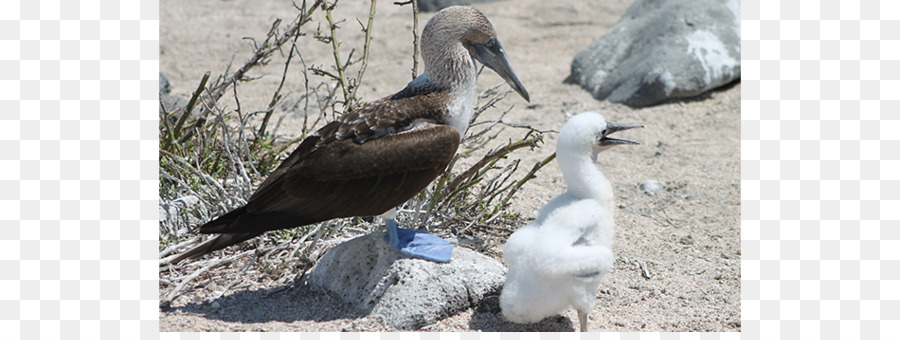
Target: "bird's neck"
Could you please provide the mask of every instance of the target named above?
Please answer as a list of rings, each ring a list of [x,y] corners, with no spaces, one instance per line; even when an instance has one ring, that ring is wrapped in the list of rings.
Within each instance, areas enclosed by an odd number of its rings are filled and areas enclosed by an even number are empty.
[[[595,199],[607,206],[607,208],[612,209],[614,195],[611,183],[597,167],[595,163],[597,154],[597,151],[584,152],[587,150],[582,150],[579,152],[564,152],[557,155],[559,164],[564,176],[567,186],[567,192],[574,197],[582,199]]]
[[[465,47],[460,43],[446,44],[448,43],[434,44],[425,44],[423,41],[423,46],[431,47],[423,51],[424,74],[431,80],[441,87],[448,88],[452,91],[457,92],[467,92],[476,88],[476,64],[473,58]]]
[[[450,92],[448,107],[448,113],[443,122],[456,128],[462,138],[467,130],[473,107],[477,88],[477,75],[475,62],[461,44],[457,47],[441,53],[434,53],[424,59],[425,69],[420,78],[439,88],[446,89]]]

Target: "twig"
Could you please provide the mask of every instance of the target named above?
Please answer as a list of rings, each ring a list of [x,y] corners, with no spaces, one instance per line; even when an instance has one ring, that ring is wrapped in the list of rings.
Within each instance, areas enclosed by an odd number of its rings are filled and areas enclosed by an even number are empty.
[[[453,217],[448,217],[448,219],[462,223],[470,223],[475,226],[482,228],[480,231],[496,237],[508,237],[512,232],[511,230],[493,227],[486,224],[480,223],[476,223],[464,220],[459,218]],[[507,233],[500,233],[489,230],[490,229],[495,229],[504,231]]]
[[[663,217],[665,222],[666,222],[670,225],[676,228],[680,228],[681,227],[677,225],[672,222],[667,213],[667,212],[662,204],[657,203],[664,216]]]
[[[191,244],[195,243],[201,239],[199,238],[191,238],[191,239],[184,241],[174,245],[168,247],[159,253],[159,258],[162,259],[178,250]]]
[[[218,182],[214,180],[206,174],[198,170],[185,161],[179,157],[165,150],[160,149],[160,154],[176,162],[180,166],[184,169],[195,174],[209,183],[213,185],[223,193],[227,192]],[[189,188],[191,187],[186,185],[188,184],[183,184]],[[202,197],[197,197],[203,201]]]
[[[244,79],[245,74],[251,69],[269,57],[273,53],[281,48],[281,46],[295,36],[302,26],[311,20],[311,16],[323,0],[318,0],[306,10],[302,10],[291,26],[288,27],[281,35],[277,37],[270,43],[270,39],[274,37],[275,33],[271,31],[264,42],[244,64],[240,68],[230,75],[224,78],[222,82],[217,85],[210,90],[210,97],[212,101],[218,101],[223,95],[228,84],[232,84],[236,81]]]
[[[235,178],[237,180],[241,183],[248,185],[252,182],[246,172],[244,164],[240,157],[236,157],[231,150],[231,145],[235,145],[234,144],[228,131],[224,118],[220,109],[217,116],[217,117],[225,139],[226,140],[223,146],[230,162],[228,164],[231,168]]]
[[[494,150],[485,155],[482,159],[472,166],[462,174],[456,177],[447,187],[446,192],[453,192],[466,180],[489,163],[495,161],[500,158],[505,156],[515,150],[526,147],[534,147],[541,139],[541,135],[510,143],[503,147]],[[441,200],[446,196],[442,196]]]
[[[333,8],[336,6],[338,1],[336,0],[330,6],[325,2],[321,2],[321,7],[325,12],[325,16],[329,26],[330,34],[330,42],[332,45],[332,52],[336,69],[338,73],[336,77],[341,87],[344,99],[345,107],[346,109],[350,104],[351,100],[349,88],[340,56],[339,48],[340,44],[336,36],[337,23],[334,22],[332,15]]]
[[[475,126],[487,123],[490,123],[490,125],[482,130],[472,134],[468,135],[463,141],[464,143],[481,137],[485,134],[492,128],[497,125],[503,123],[502,119],[511,111],[514,105],[509,105],[501,114],[498,118],[492,121],[486,121],[475,123],[470,124],[470,126]]]
[[[642,276],[646,279],[650,279],[651,277],[650,273],[646,266],[644,262],[638,259],[634,260],[641,270],[642,274]]]
[[[369,57],[370,44],[375,14],[376,4],[376,0],[370,0],[370,5],[369,16],[367,25],[363,29],[365,35],[363,49],[363,55],[361,61],[362,62],[355,81],[357,85],[353,87],[350,97],[354,99],[354,105],[359,101],[356,96],[356,93],[363,78],[363,76],[367,68],[367,61]]]
[[[230,164],[233,172],[235,168],[234,164],[237,163],[240,172],[234,172],[236,182],[240,183],[244,183],[248,185],[252,182],[246,171],[248,167],[257,178],[260,175],[252,161],[254,158],[250,153],[250,147],[244,132],[248,123],[249,116],[245,119],[242,114],[241,106],[237,90],[238,85],[234,84],[232,87],[236,107],[235,111],[239,118],[239,125],[237,129],[240,145],[234,145],[231,137],[226,128],[223,115],[222,110],[218,108],[217,103],[213,103],[217,110],[217,116],[221,122],[223,134],[226,141],[224,147],[229,156]],[[235,154],[242,151],[248,162],[246,167],[240,157],[234,157],[230,149],[231,144],[242,150],[235,150]],[[260,140],[258,136],[253,143],[259,143]],[[241,178],[237,177],[238,173],[244,176]]]
[[[184,136],[180,136],[182,127],[188,117],[191,113],[199,97],[203,91],[210,76],[210,72],[208,70],[202,78],[200,83],[197,88],[193,93],[182,115],[176,124],[171,134],[173,138],[178,138],[180,143],[190,137],[190,132]],[[193,126],[196,127],[202,125],[204,120],[198,118],[198,122]],[[171,143],[173,139],[167,139],[167,146]]]
[[[410,4],[412,5],[413,23],[412,31],[413,35],[413,65],[411,71],[413,80],[417,77],[418,57],[418,8],[416,0],[410,0],[402,2],[394,2],[394,5],[403,6]]]
[[[418,11],[417,0],[411,0],[413,16],[413,58],[412,77],[414,80],[417,76],[418,58]]]
[[[228,264],[253,253],[253,250],[249,250],[215,262],[210,263],[198,270],[194,272],[180,282],[176,288],[168,294],[164,300],[160,304],[160,308],[168,308],[173,300],[177,297],[183,288],[190,282],[211,269],[223,265]]]
[[[471,124],[477,120],[478,118],[486,109],[494,106],[494,104],[505,98],[507,94],[511,92],[511,89],[501,93],[495,93],[494,92],[496,89],[505,84],[506,83],[500,82],[486,89],[479,94],[478,98],[480,103],[480,99],[487,98],[490,93],[493,93],[493,95],[486,103],[473,108],[473,112],[469,123]]]
[[[238,274],[235,275],[235,279],[228,283],[221,292],[220,292],[213,297],[213,300],[217,299],[221,297],[232,287],[238,282],[246,279],[243,274],[255,263],[249,260],[243,267]]]
[[[266,113],[261,123],[257,134],[257,138],[261,138],[265,135],[265,131],[268,123],[274,110],[275,105],[281,97],[280,94],[286,79],[288,71],[296,46],[296,42],[301,34],[299,30],[294,35],[290,50],[286,59],[281,79],[279,84],[273,95],[271,100],[267,108]]]
[[[512,187],[505,197],[499,207],[507,206],[508,202],[521,187],[523,185],[528,181],[536,177],[536,172],[548,164],[557,157],[555,152],[549,156],[534,165],[530,171]]]

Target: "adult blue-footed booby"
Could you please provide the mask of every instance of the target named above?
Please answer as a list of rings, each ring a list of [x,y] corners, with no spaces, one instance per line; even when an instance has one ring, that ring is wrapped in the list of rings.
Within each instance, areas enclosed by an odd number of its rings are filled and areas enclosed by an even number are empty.
[[[572,117],[560,132],[557,147],[557,159],[567,185],[567,191],[553,199],[540,210],[538,218],[511,235],[504,248],[503,257],[509,268],[500,298],[501,311],[508,320],[521,323],[535,322],[574,306],[578,313],[581,331],[587,331],[587,317],[594,305],[596,291],[603,276],[613,265],[612,245],[614,236],[614,193],[610,182],[595,165],[598,153],[617,145],[639,143],[608,137],[614,132],[643,126],[636,124],[609,124],[599,113],[587,112]]]
[[[201,226],[200,233],[216,233],[220,235],[177,256],[170,263],[199,256],[255,237],[267,231],[295,227],[342,217],[379,215],[388,211],[386,241],[395,249],[414,257],[440,262],[449,262],[453,246],[447,241],[427,233],[398,227],[393,220],[393,209],[421,191],[447,167],[468,127],[476,92],[476,60],[494,70],[527,101],[530,97],[513,70],[490,22],[480,11],[469,7],[448,7],[434,15],[423,28],[421,44],[424,72],[396,94],[372,102],[347,113],[308,136],[260,186],[244,205]]]

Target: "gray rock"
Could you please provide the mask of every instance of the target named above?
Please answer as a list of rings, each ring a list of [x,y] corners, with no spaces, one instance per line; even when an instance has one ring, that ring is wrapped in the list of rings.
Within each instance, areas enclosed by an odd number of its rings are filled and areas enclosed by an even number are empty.
[[[160,95],[165,94],[169,94],[171,90],[171,85],[168,79],[160,72],[159,73],[159,91]]]
[[[566,82],[579,84],[596,98],[638,107],[657,104],[670,99],[692,97],[731,82],[740,78],[740,6],[739,0],[637,0],[608,32],[576,54],[571,66],[571,73]]]
[[[174,113],[168,116],[169,121],[168,124],[174,124],[183,113],[185,108],[189,101],[183,97],[172,95],[170,94],[172,86],[168,79],[160,71],[159,76],[159,87],[160,115],[165,116],[169,112]]]
[[[167,209],[166,209],[161,205],[159,205],[158,210],[159,213],[158,218],[159,222],[163,222],[167,220],[168,218],[168,214]]]
[[[200,200],[197,196],[191,195],[180,197],[176,199],[171,202],[171,206],[180,208],[181,209],[188,209],[192,207],[200,204]]]
[[[419,11],[426,12],[435,12],[440,10],[446,7],[460,5],[469,5],[473,3],[488,2],[497,1],[495,0],[418,0],[417,4]]]
[[[185,108],[189,101],[183,97],[160,93],[160,113],[163,114],[170,112],[175,112],[169,116],[170,124],[175,122],[183,113]]]
[[[659,181],[652,180],[648,180],[641,184],[641,188],[645,194],[652,195],[656,193],[665,189],[665,184]]]
[[[174,233],[176,237],[187,234],[191,226],[201,225],[203,221],[199,215],[208,215],[205,206],[197,196],[187,195],[176,199],[166,203],[160,202],[159,210],[160,212],[160,221],[170,227]],[[201,211],[201,214],[191,213],[198,210]]]
[[[417,329],[458,313],[476,305],[487,295],[498,292],[504,281],[506,268],[498,261],[463,247],[454,247],[451,262],[444,264],[410,258],[388,247],[383,238],[385,233],[374,233],[349,240],[335,247],[320,259],[309,275],[308,283],[313,287],[323,290],[365,313],[381,316],[386,325],[400,329]]]

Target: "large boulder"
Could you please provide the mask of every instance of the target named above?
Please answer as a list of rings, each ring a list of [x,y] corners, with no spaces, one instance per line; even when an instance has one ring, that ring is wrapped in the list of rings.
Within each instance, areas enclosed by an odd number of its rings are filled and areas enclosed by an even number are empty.
[[[488,295],[498,293],[505,277],[505,267],[498,261],[466,248],[455,246],[450,263],[437,263],[408,257],[390,248],[383,239],[385,233],[374,233],[349,240],[335,247],[319,260],[310,273],[308,282],[312,287],[323,290],[366,314],[380,315],[387,325],[400,329],[417,329],[476,306]]]
[[[473,3],[486,2],[491,2],[497,0],[418,0],[417,3],[419,11],[426,12],[435,12],[447,7],[451,6],[464,5],[469,5]]]
[[[639,107],[657,104],[670,99],[692,97],[731,82],[740,78],[740,4],[738,0],[637,0],[608,32],[576,54],[571,66],[571,73],[566,82],[578,84],[598,99]]]

